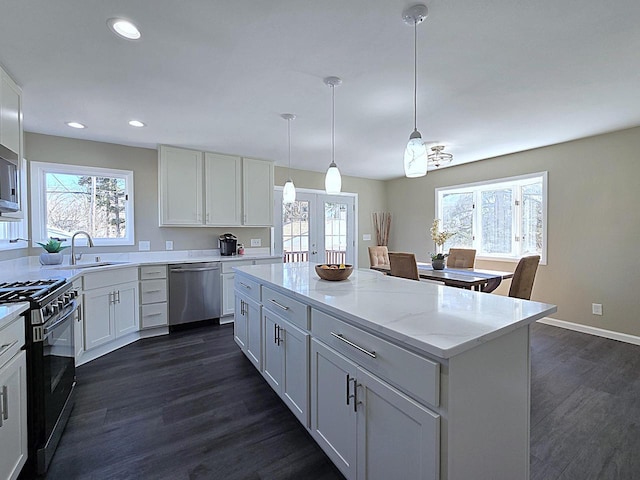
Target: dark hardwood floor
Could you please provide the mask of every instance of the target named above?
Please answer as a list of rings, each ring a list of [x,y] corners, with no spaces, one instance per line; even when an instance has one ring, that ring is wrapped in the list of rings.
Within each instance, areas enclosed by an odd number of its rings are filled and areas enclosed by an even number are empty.
[[[232,325],[200,328],[137,342],[78,368],[78,395],[76,405],[46,478],[70,480],[79,479],[226,479],[343,479],[341,475],[240,351],[232,337]],[[531,480],[640,479],[640,347],[536,323],[533,328],[532,354]]]

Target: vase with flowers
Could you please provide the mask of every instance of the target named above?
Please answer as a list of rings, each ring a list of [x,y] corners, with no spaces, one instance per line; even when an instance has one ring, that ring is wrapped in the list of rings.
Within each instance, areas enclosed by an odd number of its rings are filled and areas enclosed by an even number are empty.
[[[455,235],[455,232],[439,231],[439,219],[434,219],[430,231],[432,240],[434,241],[437,246],[439,251],[431,254],[432,264],[432,268],[435,270],[442,270],[445,266],[445,260],[448,255],[442,252],[444,243],[450,238]]]

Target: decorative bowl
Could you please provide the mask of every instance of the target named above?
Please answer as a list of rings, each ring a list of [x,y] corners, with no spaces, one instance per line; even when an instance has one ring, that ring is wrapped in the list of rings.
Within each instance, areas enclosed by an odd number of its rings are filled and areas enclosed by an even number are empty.
[[[331,281],[339,281],[346,280],[350,276],[353,271],[353,265],[343,264],[345,265],[335,264],[319,264],[315,266],[316,272],[321,279]],[[345,268],[340,268],[341,265]]]

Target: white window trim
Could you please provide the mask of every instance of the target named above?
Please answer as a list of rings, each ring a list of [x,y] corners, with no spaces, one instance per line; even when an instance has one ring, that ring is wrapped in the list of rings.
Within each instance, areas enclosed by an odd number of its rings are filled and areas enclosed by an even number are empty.
[[[529,179],[542,177],[542,197],[543,201],[542,212],[542,230],[543,244],[541,254],[540,265],[547,265],[547,258],[548,200],[548,171],[534,173],[483,181],[469,183],[437,188],[435,190],[435,218],[440,218],[440,207],[439,202],[440,192],[457,193],[468,191],[470,189],[476,190],[483,186],[498,188],[502,186],[511,186],[518,183],[525,184]],[[517,263],[519,258],[496,255],[483,255],[479,254],[475,257],[480,260],[510,262]],[[474,214],[474,223],[477,223],[479,212],[477,208]]]
[[[45,203],[45,173],[54,173],[80,175],[86,175],[125,178],[126,182],[128,199],[125,206],[127,225],[127,234],[124,238],[94,239],[94,245],[99,246],[110,246],[131,245],[135,244],[134,194],[133,171],[96,167],[30,161],[31,185],[32,240],[32,246],[37,247],[37,242],[46,243],[48,239],[46,229],[45,214],[46,210]],[[78,245],[87,245],[86,237],[78,237]]]

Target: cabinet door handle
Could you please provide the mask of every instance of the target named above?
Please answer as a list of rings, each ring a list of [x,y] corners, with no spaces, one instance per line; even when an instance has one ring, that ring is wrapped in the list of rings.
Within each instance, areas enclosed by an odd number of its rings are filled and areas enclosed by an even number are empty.
[[[4,420],[8,420],[9,415],[8,412],[8,396],[7,387],[5,384],[2,388],[2,393],[1,391],[2,399],[2,415],[0,418]],[[0,423],[0,427],[2,425],[1,421]]]
[[[116,291],[115,293],[114,291],[114,303],[120,303],[120,291]]]
[[[354,348],[362,352],[373,358],[377,358],[376,352],[374,351],[369,351],[352,342],[347,339],[341,334],[337,334],[333,332],[330,332],[332,336]]]
[[[350,402],[350,397],[351,399],[350,392],[350,376],[348,373],[346,376],[346,405],[349,406]]]
[[[282,342],[283,340],[281,336],[281,332],[283,329],[279,326],[277,326],[277,345],[279,346]]]
[[[269,301],[277,306],[282,309],[286,311],[288,311],[290,308],[287,306],[280,304],[280,303],[273,299],[269,299]]]
[[[12,342],[7,344],[4,344],[0,346],[0,357],[6,351],[8,350],[19,341],[17,339]]]
[[[115,303],[115,292],[110,292],[109,295],[109,304],[111,304]]]
[[[278,340],[277,329],[278,328],[277,324],[274,323],[274,343],[277,344],[278,344]]]
[[[354,390],[353,397],[353,402],[354,412],[357,413],[357,406],[359,402],[358,401],[357,392],[358,386],[357,379],[354,378],[353,381],[354,386],[353,389]]]

